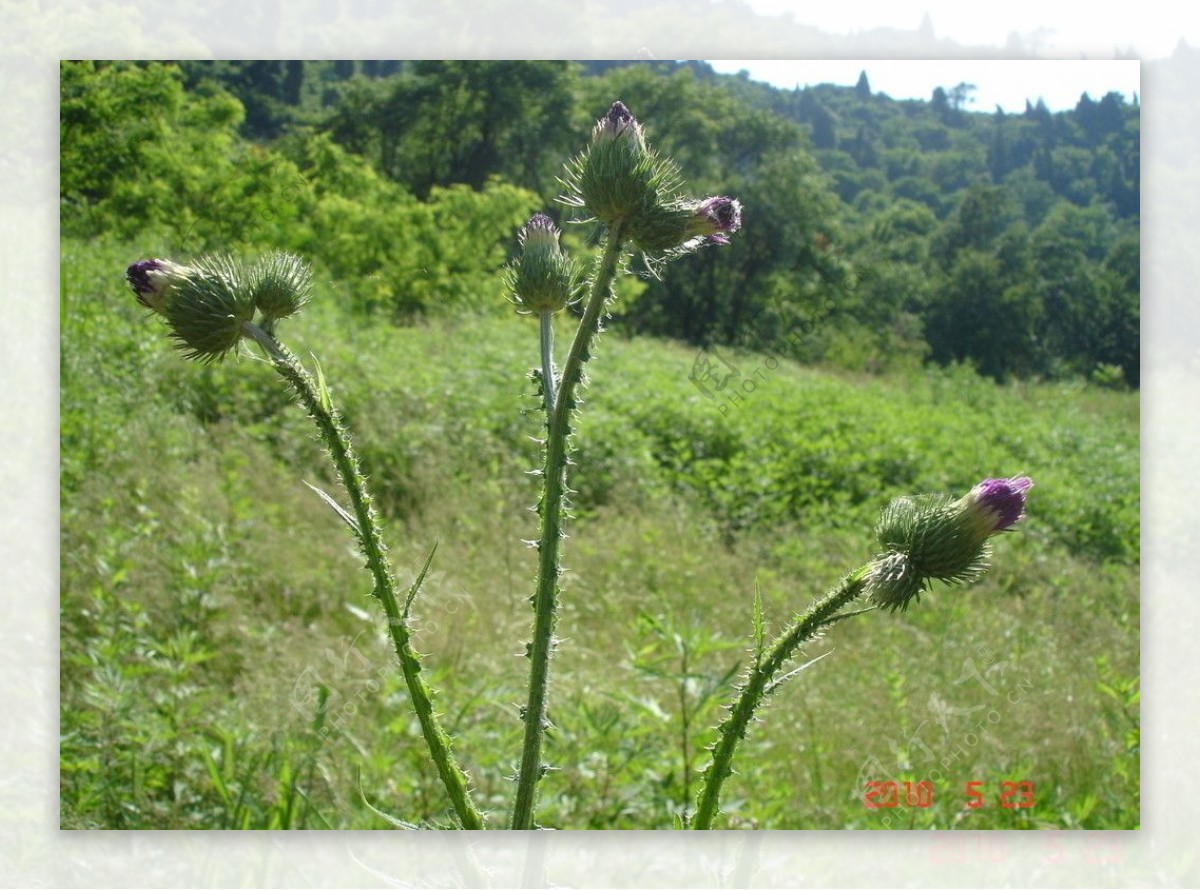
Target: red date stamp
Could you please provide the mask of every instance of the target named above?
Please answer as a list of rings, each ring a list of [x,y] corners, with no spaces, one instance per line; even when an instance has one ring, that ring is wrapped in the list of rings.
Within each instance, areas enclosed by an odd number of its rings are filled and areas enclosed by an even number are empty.
[[[890,809],[903,806],[925,809],[934,803],[934,788],[931,782],[867,781],[863,801],[867,809]],[[995,804],[1004,809],[1033,809],[1036,800],[1034,783],[1030,781],[1000,781]],[[965,783],[966,809],[978,809],[990,806],[985,782],[975,780]]]

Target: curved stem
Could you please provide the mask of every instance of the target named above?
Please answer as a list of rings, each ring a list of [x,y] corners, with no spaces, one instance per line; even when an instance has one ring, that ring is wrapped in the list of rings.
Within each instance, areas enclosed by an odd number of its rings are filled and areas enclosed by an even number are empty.
[[[543,491],[540,504],[541,524],[538,583],[534,598],[534,633],[528,652],[531,662],[528,698],[523,714],[525,724],[523,746],[511,823],[513,829],[533,829],[537,784],[544,770],[541,751],[547,720],[547,693],[550,657],[553,647],[553,632],[556,618],[563,503],[566,487],[565,469],[567,461],[571,414],[576,405],[575,392],[583,377],[583,366],[590,357],[591,344],[599,330],[602,310],[609,297],[623,243],[623,225],[618,223],[609,230],[604,251],[599,260],[583,315],[566,360],[556,401],[552,410],[548,410],[548,426],[543,473]]]
[[[691,828],[699,830],[709,829],[718,810],[720,790],[725,779],[732,774],[732,759],[738,743],[745,737],[751,720],[770,689],[770,683],[783,665],[803,643],[814,637],[821,628],[840,619],[838,611],[862,594],[869,566],[863,566],[846,576],[839,584],[798,618],[792,628],[778,639],[765,658],[757,659],[728,718],[719,727],[720,737],[714,747],[712,760],[704,775],[704,782]]]
[[[396,596],[396,584],[390,568],[379,522],[346,430],[323,385],[318,385],[293,355],[279,341],[256,325],[246,322],[242,329],[267,352],[280,375],[290,384],[318,428],[350,499],[358,538],[374,581],[374,593],[382,603],[388,622],[388,627],[409,693],[432,758],[462,826],[468,829],[484,829],[483,818],[469,798],[467,778],[454,759],[449,738],[442,729],[433,711],[432,694],[421,678],[419,657],[411,645],[411,633]]]

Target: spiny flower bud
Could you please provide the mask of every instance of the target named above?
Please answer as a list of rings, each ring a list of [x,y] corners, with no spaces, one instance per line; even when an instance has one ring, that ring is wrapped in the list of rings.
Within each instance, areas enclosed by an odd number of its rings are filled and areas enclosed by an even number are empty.
[[[189,275],[177,283],[164,313],[172,333],[186,356],[206,363],[221,359],[237,345],[244,333],[242,325],[253,318],[255,306],[247,275],[230,257],[205,257],[194,262]]]
[[[977,532],[985,537],[1009,529],[1025,517],[1026,494],[1033,485],[1032,479],[1024,475],[1007,479],[991,478],[985,479],[971,490],[959,503],[975,522]]]
[[[674,258],[693,251],[708,244],[723,245],[730,243],[727,235],[739,230],[741,226],[741,204],[735,199],[724,197],[710,197],[701,201],[687,200],[655,208],[630,221],[629,236],[634,245],[651,258],[659,257]]]
[[[953,584],[974,580],[986,570],[989,537],[1012,527],[1023,518],[1027,492],[1034,485],[1030,477],[1021,476],[1008,479],[986,479],[957,501],[943,496],[902,497],[894,500],[883,511],[876,528],[876,535],[885,552],[877,558],[866,582],[873,602],[890,609],[906,609],[934,579]]]
[[[165,314],[167,303],[177,285],[195,271],[189,267],[161,259],[151,259],[136,262],[127,267],[126,278],[140,303],[160,314]]]
[[[510,265],[506,277],[512,300],[522,314],[558,311],[577,298],[580,288],[580,275],[575,265],[562,250],[559,243],[560,231],[547,214],[539,213],[531,218],[518,234],[521,251],[519,258]]]
[[[660,157],[647,146],[642,126],[623,103],[618,101],[595,123],[589,147],[568,165],[564,181],[569,192],[561,199],[566,203],[583,208],[597,220],[608,227],[637,218],[675,200],[680,181],[677,166],[671,161]]]
[[[643,127],[625,105],[618,99],[613,103],[608,112],[597,121],[593,128],[592,139],[593,145],[603,142],[615,142],[621,139],[629,150],[645,152],[646,147]]]
[[[705,238],[706,242],[711,244],[726,245],[730,243],[727,235],[738,231],[741,227],[742,206],[738,200],[722,196],[705,198],[695,209],[692,219],[692,230],[694,234]]]
[[[299,311],[308,300],[312,285],[312,270],[301,258],[288,253],[274,252],[261,259],[250,271],[250,288],[254,305],[262,314],[268,326],[278,319],[289,317]]]
[[[128,267],[126,276],[140,302],[165,317],[173,337],[188,358],[209,362],[224,358],[250,330],[246,327],[260,311],[262,331],[270,334],[276,321],[296,313],[308,299],[312,282],[312,270],[300,257],[277,251],[248,266],[227,256],[203,257],[186,266],[159,259],[139,261]]]

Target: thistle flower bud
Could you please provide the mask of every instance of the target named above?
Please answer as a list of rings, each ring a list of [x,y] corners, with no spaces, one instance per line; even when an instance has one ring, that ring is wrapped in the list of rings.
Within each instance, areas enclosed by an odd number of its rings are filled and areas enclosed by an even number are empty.
[[[593,145],[605,142],[622,142],[629,151],[644,153],[646,149],[644,129],[622,101],[618,100],[613,103],[608,112],[597,121],[593,128],[591,141]]]
[[[243,323],[251,320],[256,309],[248,274],[229,257],[205,257],[191,265],[192,273],[177,284],[164,312],[172,334],[187,357],[204,362],[220,360],[237,345],[243,335]]]
[[[742,206],[738,200],[722,196],[705,198],[695,209],[691,219],[692,231],[695,235],[704,237],[706,242],[711,244],[726,245],[730,243],[727,235],[738,231],[741,227]]]
[[[1009,479],[986,479],[957,501],[943,496],[904,497],[893,500],[882,513],[876,528],[876,535],[885,552],[876,559],[866,585],[874,602],[888,609],[906,609],[934,579],[953,584],[974,580],[985,571],[989,554],[988,539],[993,535],[1011,528],[1024,517],[1026,494],[1033,484],[1029,477],[1020,476]]]
[[[1033,485],[1032,479],[1024,475],[1007,479],[987,478],[972,489],[960,502],[961,507],[973,520],[976,533],[986,537],[1009,529],[1025,517],[1026,494]]]
[[[288,317],[299,311],[308,300],[312,285],[312,270],[301,258],[288,253],[274,252],[261,259],[249,272],[249,285],[254,305],[263,316],[268,327],[277,320]]]
[[[674,163],[657,155],[647,144],[642,126],[623,103],[617,101],[594,125],[589,147],[568,165],[564,181],[569,191],[562,201],[583,208],[602,224],[611,227],[618,223],[635,219],[674,200],[680,183],[678,170]]]
[[[510,265],[506,277],[512,300],[522,314],[559,311],[577,298],[580,290],[580,275],[574,263],[562,250],[559,241],[560,231],[547,214],[538,213],[531,218],[518,234],[521,251],[519,258]]]
[[[664,256],[672,259],[709,244],[722,245],[731,243],[726,235],[738,231],[741,226],[741,204],[735,199],[724,197],[711,197],[700,201],[677,201],[670,205],[657,207],[639,216],[630,223],[629,236],[634,245],[650,257]]]
[[[140,261],[129,266],[125,274],[140,302],[165,317],[172,336],[188,358],[209,362],[222,359],[252,330],[245,326],[254,319],[256,311],[261,313],[261,331],[271,335],[276,321],[294,314],[307,302],[312,282],[312,270],[300,257],[276,251],[250,266],[226,256],[213,256],[201,258],[186,266],[159,259]]]
[[[194,270],[188,267],[164,259],[151,259],[134,262],[126,269],[126,278],[140,303],[144,306],[160,314],[165,314],[168,302],[177,284],[186,279]]]

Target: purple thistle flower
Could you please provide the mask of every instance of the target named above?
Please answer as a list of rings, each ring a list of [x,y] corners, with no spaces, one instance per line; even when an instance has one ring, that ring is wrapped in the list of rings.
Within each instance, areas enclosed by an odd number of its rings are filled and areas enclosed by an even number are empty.
[[[1032,479],[1024,475],[1008,479],[988,478],[979,483],[962,501],[988,536],[1008,529],[1025,517],[1026,494],[1033,485]]]
[[[1016,476],[1008,479],[986,478],[958,501],[936,495],[895,498],[882,513],[875,532],[885,551],[876,559],[868,580],[872,600],[887,609],[906,609],[934,579],[953,584],[973,581],[985,571],[989,552],[988,537],[1011,528],[1025,517],[1026,494],[1034,484],[1028,476]]]
[[[135,262],[127,268],[126,277],[138,300],[142,305],[160,314],[165,313],[167,297],[178,279],[187,277],[190,269],[167,260],[153,259]]]
[[[614,102],[608,111],[595,122],[592,138],[593,145],[603,142],[614,142],[620,140],[639,155],[646,151],[644,132],[640,123],[620,100]]]
[[[738,200],[723,196],[705,198],[696,209],[693,227],[698,233],[707,236],[707,243],[725,245],[730,243],[727,234],[737,232],[741,227],[742,206]]]
[[[151,304],[150,299],[154,296],[155,289],[150,279],[150,273],[158,271],[161,267],[163,261],[154,259],[135,262],[127,268],[126,277],[139,301],[149,308]]]

